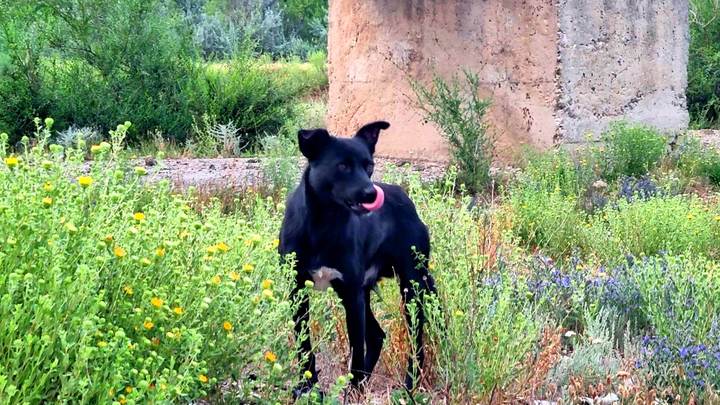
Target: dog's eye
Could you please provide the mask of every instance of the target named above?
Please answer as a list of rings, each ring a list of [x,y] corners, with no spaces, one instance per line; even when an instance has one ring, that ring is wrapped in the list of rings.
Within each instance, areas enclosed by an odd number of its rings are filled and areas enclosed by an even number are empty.
[[[338,170],[342,172],[346,172],[349,171],[349,165],[348,165],[344,163],[339,163],[337,166]]]

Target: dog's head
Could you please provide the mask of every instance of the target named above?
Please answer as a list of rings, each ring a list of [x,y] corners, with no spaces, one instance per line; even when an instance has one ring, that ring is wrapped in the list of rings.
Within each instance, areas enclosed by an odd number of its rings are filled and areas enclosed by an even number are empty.
[[[389,128],[390,124],[382,120],[363,125],[352,138],[342,138],[331,136],[326,129],[299,130],[298,135],[298,142],[300,150],[309,162],[309,184],[319,197],[326,201],[332,201],[351,210],[356,213],[364,213],[368,211],[362,206],[376,200],[377,192],[371,180],[374,167],[373,155],[380,131]]]

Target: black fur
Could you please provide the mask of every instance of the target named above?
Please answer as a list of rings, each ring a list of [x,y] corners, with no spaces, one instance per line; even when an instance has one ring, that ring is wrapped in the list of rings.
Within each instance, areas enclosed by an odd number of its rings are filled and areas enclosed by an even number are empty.
[[[373,167],[373,155],[380,130],[389,128],[388,122],[380,121],[365,125],[351,138],[335,138],[323,129],[298,131],[299,148],[308,161],[300,183],[289,198],[280,234],[279,252],[282,258],[293,251],[296,255],[296,288],[292,294],[295,299],[307,280],[313,280],[313,272],[322,267],[337,269],[343,278],[330,281],[345,307],[351,354],[352,384],[356,387],[370,376],[379,358],[385,335],[370,308],[370,292],[380,278],[397,276],[405,305],[419,295],[435,292],[434,282],[428,271],[430,244],[428,229],[418,216],[413,203],[402,189],[396,185],[378,183],[385,193],[385,204],[378,210],[369,214],[360,204],[375,201],[376,194],[371,178]],[[417,352],[409,356],[405,385],[411,390],[425,359],[422,347],[424,315],[420,304],[415,333]],[[317,381],[317,372],[309,338],[301,341],[303,367],[312,373],[312,377],[294,391],[295,396],[308,391]],[[307,330],[309,302],[306,297],[300,304],[294,318],[296,334],[308,335]],[[378,269],[375,276],[371,268]]]

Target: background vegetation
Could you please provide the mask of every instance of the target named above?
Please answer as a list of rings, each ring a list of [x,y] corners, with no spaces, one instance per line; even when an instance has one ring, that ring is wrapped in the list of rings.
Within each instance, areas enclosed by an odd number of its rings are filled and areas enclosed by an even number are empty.
[[[720,3],[716,0],[690,0],[690,32],[691,38],[688,71],[688,104],[693,125],[700,128],[715,127],[720,126]]]
[[[182,144],[194,136],[208,135],[193,133],[193,123],[202,121],[204,114],[216,123],[235,126],[239,144],[249,151],[259,145],[259,140],[268,134],[276,135],[287,120],[299,110],[295,106],[302,97],[322,89],[327,83],[325,68],[325,35],[326,3],[321,1],[284,1],[124,0],[120,1],[52,0],[25,2],[2,0],[0,4],[0,113],[0,128],[9,134],[12,145],[24,134],[33,130],[32,117],[53,116],[58,130],[83,128],[100,133],[106,132],[114,123],[132,119],[134,124],[127,137],[135,144],[155,138],[159,132],[163,138]]]

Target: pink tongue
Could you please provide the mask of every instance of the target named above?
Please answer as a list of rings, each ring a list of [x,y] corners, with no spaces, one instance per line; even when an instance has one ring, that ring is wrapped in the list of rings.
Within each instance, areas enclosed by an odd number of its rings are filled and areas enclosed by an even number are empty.
[[[376,199],[371,203],[363,203],[362,205],[366,210],[371,211],[375,211],[381,208],[384,203],[384,192],[381,188],[376,185],[373,185],[376,191]]]

